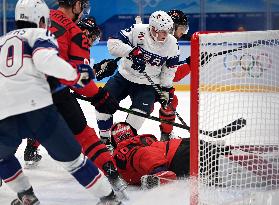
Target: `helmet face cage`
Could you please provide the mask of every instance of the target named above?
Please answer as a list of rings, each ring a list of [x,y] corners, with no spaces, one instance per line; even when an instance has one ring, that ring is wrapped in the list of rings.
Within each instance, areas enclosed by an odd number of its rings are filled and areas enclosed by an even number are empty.
[[[15,21],[23,21],[35,23],[39,27],[40,20],[43,19],[46,26],[50,26],[50,21],[49,14],[50,12],[48,7],[44,1],[45,0],[21,0],[17,2],[15,10]]]
[[[80,1],[81,2],[81,6],[84,17],[85,16],[89,15],[90,11],[90,5],[89,0],[58,0],[58,3],[62,3],[67,5],[72,6],[78,1]]]
[[[87,36],[88,38],[92,38],[94,37],[93,41],[100,39],[101,32],[99,28],[96,23],[95,18],[91,17],[87,17],[82,19],[77,23],[78,26],[82,31],[87,30],[89,34]]]
[[[180,27],[183,26],[185,30],[184,34],[187,34],[189,29],[188,18],[181,10],[169,10],[171,11],[167,12],[169,16],[171,16],[172,19],[174,23],[174,27],[175,31]]]
[[[125,122],[120,122],[115,124],[114,124],[111,129],[111,141],[113,146],[115,147],[121,142],[126,139],[128,139],[137,135],[137,131],[129,124]]]

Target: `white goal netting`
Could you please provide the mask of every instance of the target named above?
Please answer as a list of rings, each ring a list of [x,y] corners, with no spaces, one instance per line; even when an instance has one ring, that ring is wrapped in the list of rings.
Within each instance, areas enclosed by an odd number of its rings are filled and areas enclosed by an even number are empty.
[[[202,134],[198,134],[199,149],[198,189],[199,204],[272,204],[279,193],[279,31],[259,31],[255,32],[238,32],[203,34],[199,34],[199,71],[198,92],[199,98],[197,102],[198,130],[217,130],[239,118],[245,119],[246,125],[242,128],[229,134],[221,139],[214,139]]]

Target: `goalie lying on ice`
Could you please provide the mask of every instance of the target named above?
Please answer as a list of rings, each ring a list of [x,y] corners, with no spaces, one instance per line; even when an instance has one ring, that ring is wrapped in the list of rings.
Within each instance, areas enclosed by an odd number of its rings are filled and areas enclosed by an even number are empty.
[[[113,125],[111,129],[111,141],[114,148],[113,155],[119,172],[122,176],[129,184],[138,185],[142,185],[143,188],[151,188],[154,186],[172,181],[178,177],[185,177],[189,176],[190,164],[190,138],[171,139],[167,141],[158,141],[156,137],[150,134],[138,135],[136,131],[132,126],[125,122],[120,122]],[[217,172],[217,160],[219,156],[219,153],[228,154],[229,152],[226,147],[201,140],[200,144],[208,154],[207,160],[201,159],[199,163],[203,163],[203,167],[210,167],[210,170],[203,169],[201,172],[208,175],[212,175]]]

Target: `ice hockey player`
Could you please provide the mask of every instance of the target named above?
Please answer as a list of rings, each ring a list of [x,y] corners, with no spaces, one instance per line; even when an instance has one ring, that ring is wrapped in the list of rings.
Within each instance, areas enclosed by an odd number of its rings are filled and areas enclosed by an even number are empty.
[[[177,40],[179,40],[183,35],[187,34],[187,33],[189,29],[188,19],[187,17],[182,11],[178,10],[169,10],[168,14],[172,19],[174,23],[174,35]],[[164,107],[162,105],[159,111],[159,117],[162,119],[174,122],[176,117],[174,112],[172,111],[177,109],[178,103],[178,99],[176,95],[174,94],[174,90],[173,88],[170,92],[171,96],[171,101],[168,106]],[[175,76],[173,80],[174,82],[178,82],[190,73],[190,57],[189,57],[183,62],[180,61],[176,71]],[[164,123],[161,123],[160,128],[161,132],[161,136],[160,140],[163,141],[168,140],[173,137],[175,137],[172,133],[173,129],[173,125]]]
[[[118,169],[124,180],[126,180],[129,184],[140,185],[144,188],[151,188],[174,180],[178,177],[184,177],[189,176],[190,162],[190,138],[171,139],[167,141],[158,141],[154,135],[150,134],[137,135],[137,131],[130,125],[126,122],[120,122],[113,125],[111,129],[111,141],[114,148],[113,155]],[[201,144],[205,144],[208,150],[212,150],[212,153],[209,152],[209,156],[212,156],[212,163],[207,160],[200,163],[209,163],[209,167],[216,167],[214,157],[218,158],[218,152],[216,148],[217,144],[209,144],[209,142],[201,141]],[[222,147],[219,147],[220,150],[226,148]]]
[[[101,32],[98,26],[97,25],[94,17],[87,17],[78,21],[77,26],[82,30],[84,34],[89,40],[89,46],[92,46],[100,37]],[[39,153],[38,146],[41,144],[35,140],[27,138],[27,144],[25,148],[24,154],[25,168],[33,168],[37,166],[42,157]],[[117,62],[113,59],[106,59],[98,63],[93,66],[94,71],[99,75],[95,75],[96,79],[99,80],[103,79],[105,77],[111,76],[115,71],[117,68]]]
[[[0,98],[6,101],[0,100],[0,178],[19,196],[10,204],[15,205],[36,205],[40,204],[39,200],[35,195],[28,178],[24,174],[15,153],[23,138],[27,136],[34,139],[38,139],[48,152],[51,157],[59,163],[83,186],[95,197],[100,198],[99,205],[116,205],[122,204],[116,197],[108,180],[100,170],[89,160],[81,153],[81,147],[75,140],[71,131],[53,104],[50,88],[45,75],[52,75],[60,79],[64,79],[64,83],[77,87],[83,87],[90,82],[93,77],[92,69],[87,65],[83,64],[77,65],[76,69],[58,56],[57,43],[52,34],[46,29],[49,24],[49,9],[43,0],[19,0],[16,5],[15,14],[16,25],[19,30],[15,30],[0,38],[1,51],[0,68]]]
[[[156,85],[160,86],[164,94],[164,101],[166,105],[169,101],[169,93],[172,89],[174,76],[176,71],[176,67],[179,58],[177,40],[170,34],[173,29],[173,22],[170,16],[165,11],[157,11],[152,13],[149,19],[149,24],[136,24],[128,29],[120,31],[118,38],[110,38],[107,43],[109,52],[113,55],[118,57],[122,57],[122,63],[117,73],[109,79],[104,88],[120,102],[129,95],[132,101],[131,109],[140,112],[150,114],[154,104],[156,93],[154,88],[143,73],[144,70]],[[110,137],[110,129],[113,123],[113,118],[112,114],[97,111],[96,115],[101,138],[105,141],[108,141]],[[141,117],[129,114],[126,120],[131,126],[137,130],[141,127],[145,119]]]
[[[89,127],[82,110],[76,98],[72,96],[69,87],[64,87],[61,90],[60,82],[55,78],[49,78],[48,80],[53,91],[53,97],[54,103],[60,113],[63,117],[74,134],[77,141],[79,142],[83,149],[83,153],[91,160],[106,174],[116,191],[123,192],[126,186],[119,177],[119,175],[116,169],[111,155],[107,148],[100,140],[93,128]],[[83,10],[88,7],[88,0],[58,0],[59,6],[57,10],[50,10],[51,26],[49,30],[57,37],[59,48],[59,56],[60,56],[74,66],[84,62],[88,62],[90,55],[88,40],[79,27],[75,23],[82,14]],[[91,104],[95,106],[95,109],[101,112],[112,114],[117,110],[118,104],[105,89],[98,88],[97,85],[92,81],[82,88],[70,88],[77,93],[89,97]]]
[[[95,45],[99,42],[101,34],[101,31],[98,26],[94,17],[89,16],[81,19],[78,21],[77,26],[82,30],[84,34],[89,40],[89,46],[90,48],[93,44]],[[104,79],[102,78],[108,77],[114,74],[115,70],[118,68],[117,61],[116,59],[105,59],[100,62],[95,64],[94,64],[93,68],[96,74],[95,76],[98,81]]]

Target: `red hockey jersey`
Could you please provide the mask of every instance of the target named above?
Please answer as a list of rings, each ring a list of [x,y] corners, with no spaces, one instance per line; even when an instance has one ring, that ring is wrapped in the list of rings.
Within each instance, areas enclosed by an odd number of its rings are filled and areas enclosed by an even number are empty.
[[[90,55],[89,44],[87,37],[86,37],[78,26],[60,10],[50,10],[51,27],[49,29],[55,36],[57,39],[59,47],[59,56],[70,63],[74,68],[79,64],[83,64],[85,59],[90,59]],[[98,92],[98,88],[92,80],[86,87],[79,89],[74,89],[76,92],[86,96],[93,96]],[[62,82],[66,85],[68,83]]]
[[[116,149],[114,150],[113,155],[119,172],[125,181],[127,181],[129,184],[140,185],[140,180],[143,175],[149,174],[156,168],[160,166],[164,166],[168,167],[172,160],[177,149],[181,142],[181,139],[172,139],[171,141],[165,142],[157,141],[156,137],[152,135],[140,135],[127,139],[118,144]]]

